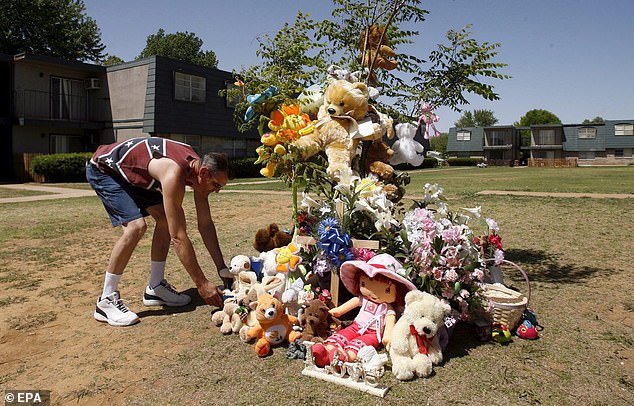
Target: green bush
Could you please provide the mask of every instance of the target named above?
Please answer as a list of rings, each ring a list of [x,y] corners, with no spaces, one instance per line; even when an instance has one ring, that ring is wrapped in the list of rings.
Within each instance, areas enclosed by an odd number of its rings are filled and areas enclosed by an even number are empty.
[[[449,158],[447,161],[450,167],[451,166],[475,166],[483,160],[479,158]]]
[[[261,176],[260,173],[261,165],[255,165],[256,157],[246,157],[248,158],[233,159],[231,160],[232,176],[234,178],[252,178]]]
[[[32,171],[36,174],[44,177],[45,182],[86,182],[85,169],[86,161],[91,158],[92,153],[66,153],[64,154],[41,155],[33,158],[31,165]]]

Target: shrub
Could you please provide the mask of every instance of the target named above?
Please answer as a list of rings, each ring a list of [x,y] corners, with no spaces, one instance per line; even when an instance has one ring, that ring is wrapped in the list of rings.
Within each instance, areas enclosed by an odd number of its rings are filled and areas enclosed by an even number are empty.
[[[450,166],[475,166],[483,160],[479,158],[449,158],[447,161]]]
[[[405,171],[417,169],[430,168],[436,167],[438,163],[438,161],[434,158],[424,158],[424,160],[422,164],[418,166],[413,166],[407,163],[402,163],[394,166],[395,170]]]
[[[86,161],[91,158],[92,153],[72,153],[45,155],[34,157],[31,164],[31,169],[35,174],[43,176],[45,182],[86,182],[85,169]]]
[[[233,178],[250,178],[262,176],[260,174],[261,165],[255,165],[256,157],[246,157],[248,158],[232,159],[231,162],[232,172]]]

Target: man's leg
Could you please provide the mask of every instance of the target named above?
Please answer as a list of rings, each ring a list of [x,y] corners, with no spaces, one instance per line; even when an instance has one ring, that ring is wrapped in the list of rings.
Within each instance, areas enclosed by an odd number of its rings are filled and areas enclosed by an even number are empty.
[[[177,292],[165,279],[165,265],[171,241],[167,220],[165,214],[163,204],[147,207],[146,211],[155,219],[156,223],[153,234],[151,252],[150,280],[144,294],[144,304],[148,306],[162,305],[169,306],[183,306],[188,304],[192,300],[189,296]]]

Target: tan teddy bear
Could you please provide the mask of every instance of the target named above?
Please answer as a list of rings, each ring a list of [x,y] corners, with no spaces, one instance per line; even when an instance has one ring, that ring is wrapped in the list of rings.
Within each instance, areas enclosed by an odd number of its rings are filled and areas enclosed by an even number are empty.
[[[314,130],[295,141],[293,145],[299,149],[304,159],[314,155],[321,151],[325,151],[328,159],[327,173],[334,179],[340,179],[341,175],[351,172],[351,164],[356,152],[358,143],[363,140],[371,140],[380,139],[385,132],[385,126],[380,123],[373,123],[371,118],[367,117],[369,108],[368,102],[369,95],[367,86],[361,82],[352,83],[345,80],[335,80],[330,83],[324,95],[324,104],[320,107],[319,120],[314,126]]]
[[[389,352],[392,363],[392,372],[398,380],[409,380],[415,376],[426,377],[432,373],[433,365],[441,364],[443,357],[439,337],[439,330],[443,327],[444,317],[450,313],[450,306],[429,293],[416,290],[408,292],[405,296],[405,308],[401,317],[396,323],[392,331]]]

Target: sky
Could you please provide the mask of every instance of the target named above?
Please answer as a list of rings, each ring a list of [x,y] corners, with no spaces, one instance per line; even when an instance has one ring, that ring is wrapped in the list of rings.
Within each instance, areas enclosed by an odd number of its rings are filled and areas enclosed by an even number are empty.
[[[599,116],[607,120],[634,119],[634,46],[631,20],[634,15],[634,1],[628,0],[423,0],[422,7],[430,12],[425,21],[410,27],[420,32],[406,52],[425,59],[438,44],[446,42],[445,35],[449,29],[460,29],[469,23],[473,38],[480,42],[501,43],[494,61],[508,64],[498,72],[512,76],[505,80],[483,79],[484,83],[492,84],[500,100],[488,101],[476,96],[468,97],[470,105],[461,106],[462,110],[487,109],[493,111],[499,125],[514,124],[530,109],[545,109],[559,117],[563,123],[574,124]],[[133,60],[145,47],[147,37],[162,28],[168,33],[190,31],[203,40],[202,50],[213,50],[219,61],[218,68],[229,71],[255,65],[261,61],[256,55],[258,44],[257,38],[267,34],[273,36],[285,22],[293,23],[297,11],[308,12],[315,21],[330,18],[333,3],[327,0],[84,0],[87,15],[96,20],[106,52],[128,61]],[[434,111],[440,118],[437,128],[445,133],[463,114],[439,105]]]

